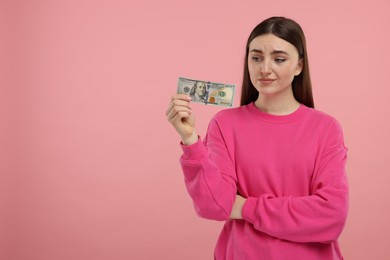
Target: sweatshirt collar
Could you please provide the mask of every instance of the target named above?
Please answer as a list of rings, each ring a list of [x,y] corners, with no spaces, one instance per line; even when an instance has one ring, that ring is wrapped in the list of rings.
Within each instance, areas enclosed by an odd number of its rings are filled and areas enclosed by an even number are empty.
[[[256,117],[263,121],[271,123],[280,124],[287,123],[295,121],[305,113],[309,108],[302,104],[293,112],[289,114],[285,115],[275,115],[264,112],[259,109],[255,106],[254,102],[248,104],[247,107],[250,113],[254,114]]]

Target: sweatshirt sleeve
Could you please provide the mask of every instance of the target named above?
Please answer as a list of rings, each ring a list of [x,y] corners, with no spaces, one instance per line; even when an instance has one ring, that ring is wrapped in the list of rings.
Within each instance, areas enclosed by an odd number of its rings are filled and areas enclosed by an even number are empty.
[[[346,220],[348,209],[348,185],[345,170],[345,166],[347,158],[347,149],[344,145],[342,130],[337,121],[334,120],[325,139],[325,143],[323,149],[321,149],[313,175],[311,185],[311,191],[309,196],[295,197],[291,196],[279,197],[275,197],[269,194],[263,194],[259,197],[249,197],[244,205],[242,214],[243,219],[253,224],[256,229],[278,238],[298,242],[331,242],[337,239],[343,228]]]
[[[205,140],[203,142],[200,137],[198,142],[189,146],[182,145],[183,152],[180,161],[184,175],[185,182],[187,190],[192,199],[196,213],[201,217],[216,220],[225,220],[229,218],[235,199],[237,190],[236,185],[236,176],[231,158],[227,150],[226,145],[221,132],[215,119],[213,119],[210,123]]]

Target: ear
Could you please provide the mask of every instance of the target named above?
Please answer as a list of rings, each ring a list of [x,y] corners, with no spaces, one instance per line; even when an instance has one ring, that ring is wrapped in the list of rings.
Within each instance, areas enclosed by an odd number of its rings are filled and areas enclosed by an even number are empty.
[[[302,72],[303,68],[303,59],[300,59],[299,61],[294,75],[297,76]]]

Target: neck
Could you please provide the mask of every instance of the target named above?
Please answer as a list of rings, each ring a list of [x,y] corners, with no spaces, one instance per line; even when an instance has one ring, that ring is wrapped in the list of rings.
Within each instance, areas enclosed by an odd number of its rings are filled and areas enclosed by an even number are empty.
[[[272,95],[259,95],[258,99],[255,102],[256,107],[262,111],[269,114],[280,115],[284,115],[291,114],[299,108],[300,104],[294,97],[292,90],[285,93],[281,93]]]

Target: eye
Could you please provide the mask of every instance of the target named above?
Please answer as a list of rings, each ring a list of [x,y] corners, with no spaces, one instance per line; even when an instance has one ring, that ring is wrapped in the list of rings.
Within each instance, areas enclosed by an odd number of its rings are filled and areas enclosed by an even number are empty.
[[[274,60],[278,63],[282,63],[286,61],[286,59],[282,58],[277,58]]]
[[[262,60],[261,57],[256,56],[252,56],[251,59],[254,61],[258,62]]]

